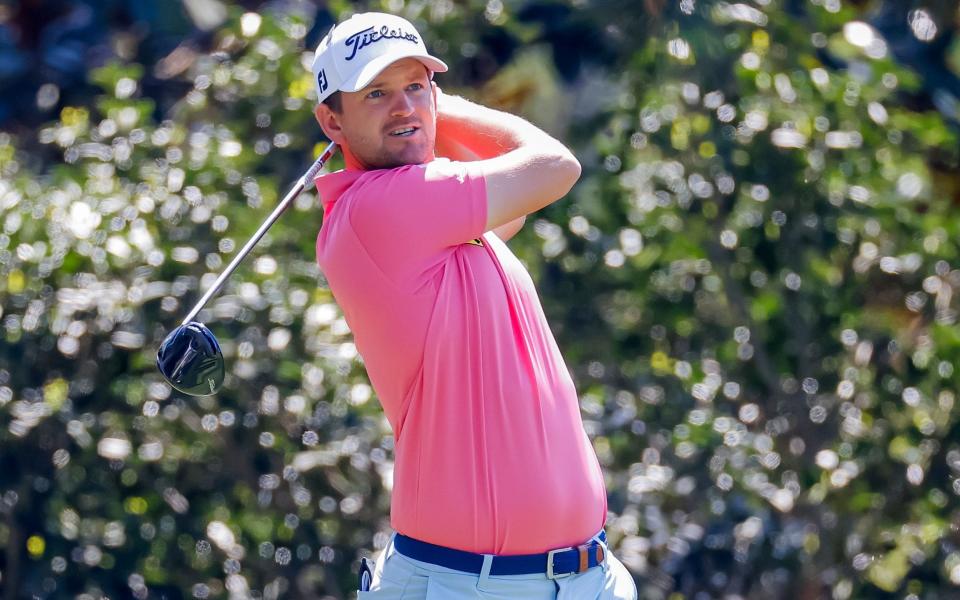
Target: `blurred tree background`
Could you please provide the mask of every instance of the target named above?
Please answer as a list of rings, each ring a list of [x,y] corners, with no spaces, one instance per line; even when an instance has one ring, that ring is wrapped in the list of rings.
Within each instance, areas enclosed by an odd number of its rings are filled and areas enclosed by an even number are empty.
[[[217,333],[230,369],[224,390],[214,397],[189,398],[172,391],[153,367],[156,348],[325,143],[313,119],[312,50],[331,24],[355,10],[387,10],[412,19],[452,71],[437,77],[443,89],[524,115],[571,144],[585,169],[571,196],[532,216],[511,246],[530,269],[581,395],[583,419],[608,477],[610,541],[647,599],[886,598],[929,599],[960,597],[960,442],[957,301],[960,230],[951,219],[960,200],[957,131],[960,120],[960,45],[956,2],[875,0],[456,0],[308,1],[12,0],[0,5],[0,595],[12,598],[353,598],[359,556],[376,553],[387,541],[393,441],[346,326],[313,259],[321,215],[313,191],[303,194],[200,317]]]

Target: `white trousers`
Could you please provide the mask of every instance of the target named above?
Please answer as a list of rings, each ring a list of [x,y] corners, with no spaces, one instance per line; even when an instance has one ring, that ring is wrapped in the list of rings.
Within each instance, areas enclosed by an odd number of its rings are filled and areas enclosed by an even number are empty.
[[[604,546],[604,560],[601,564],[582,573],[566,576],[553,580],[547,578],[545,573],[517,575],[489,575],[493,555],[485,555],[483,570],[479,575],[447,568],[407,557],[394,549],[395,532],[386,547],[376,559],[370,591],[358,592],[358,600],[618,600],[637,600],[638,594],[632,575],[599,538],[599,533],[593,538]]]

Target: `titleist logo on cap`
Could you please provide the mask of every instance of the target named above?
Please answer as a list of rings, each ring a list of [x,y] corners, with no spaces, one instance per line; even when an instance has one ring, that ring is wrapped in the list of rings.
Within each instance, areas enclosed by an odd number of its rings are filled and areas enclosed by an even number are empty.
[[[391,29],[385,25],[376,32],[373,26],[369,27],[350,36],[345,39],[346,46],[353,49],[350,54],[345,60],[350,61],[355,57],[358,51],[369,45],[385,39],[401,39],[415,43],[419,42],[417,36],[411,33],[407,33],[401,29]]]

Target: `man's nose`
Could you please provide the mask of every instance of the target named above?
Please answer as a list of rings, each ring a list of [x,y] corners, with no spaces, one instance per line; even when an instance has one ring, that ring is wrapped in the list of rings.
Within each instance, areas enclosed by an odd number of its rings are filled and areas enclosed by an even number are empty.
[[[401,93],[395,95],[393,103],[391,106],[391,113],[395,116],[405,116],[411,114],[413,110],[413,104],[412,100],[407,93]]]

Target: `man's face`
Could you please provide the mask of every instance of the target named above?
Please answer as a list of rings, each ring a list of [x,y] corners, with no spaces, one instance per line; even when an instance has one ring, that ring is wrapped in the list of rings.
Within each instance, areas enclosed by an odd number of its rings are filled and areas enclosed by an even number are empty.
[[[357,92],[341,92],[342,110],[338,114],[322,103],[317,107],[316,116],[330,138],[345,147],[345,151],[353,155],[360,168],[367,169],[391,168],[411,164],[421,164],[433,158],[436,132],[436,109],[434,93],[426,67],[416,59],[406,58],[397,61],[386,68],[365,88]]]

